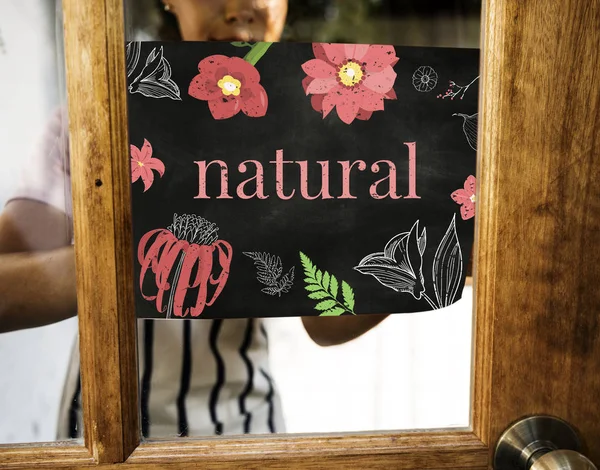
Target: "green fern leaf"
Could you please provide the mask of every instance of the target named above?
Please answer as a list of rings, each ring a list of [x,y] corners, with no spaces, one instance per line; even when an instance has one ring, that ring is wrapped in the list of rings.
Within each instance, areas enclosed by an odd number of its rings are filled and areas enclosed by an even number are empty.
[[[323,288],[327,291],[329,290],[330,276],[331,275],[327,272],[325,272],[323,276],[322,283]]]
[[[321,286],[320,286],[316,284],[309,284],[305,286],[305,289],[308,291],[318,291],[322,290]]]
[[[343,300],[343,305],[337,298],[340,288],[339,280],[332,274],[326,271],[320,271],[306,254],[299,252],[302,265],[306,276],[304,280],[308,298],[319,301],[314,308],[319,311],[321,316],[339,316],[346,312],[354,314],[355,299],[353,289],[346,281],[342,281],[341,287]]]
[[[335,307],[322,313],[320,316],[339,316],[346,312],[345,311],[344,309],[338,306],[336,307]]]
[[[338,286],[339,288],[338,282],[335,276],[331,274],[329,289],[329,291],[334,299],[336,299],[338,294]]]
[[[354,313],[354,309],[355,301],[353,289],[351,287],[346,281],[342,281],[342,293],[344,301],[344,304],[348,309],[351,313]]]
[[[309,294],[308,297],[314,300],[319,300],[327,298],[330,295],[326,292],[321,290],[320,291],[316,291]]]
[[[302,263],[306,276],[310,278],[314,278],[315,276],[315,267],[310,259],[302,252],[300,252],[301,263]]]
[[[323,311],[330,309],[336,305],[338,303],[334,300],[330,299],[326,300],[324,300],[316,305],[315,308],[316,310]]]

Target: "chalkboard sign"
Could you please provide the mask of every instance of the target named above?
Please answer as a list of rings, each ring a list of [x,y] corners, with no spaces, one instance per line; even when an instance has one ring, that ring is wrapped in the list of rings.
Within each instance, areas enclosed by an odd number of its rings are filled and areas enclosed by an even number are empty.
[[[143,318],[218,318],[405,313],[444,308],[460,299],[473,240],[477,133],[478,51],[465,49],[417,48],[371,45],[272,43],[135,42],[127,44],[127,61],[137,316]]]

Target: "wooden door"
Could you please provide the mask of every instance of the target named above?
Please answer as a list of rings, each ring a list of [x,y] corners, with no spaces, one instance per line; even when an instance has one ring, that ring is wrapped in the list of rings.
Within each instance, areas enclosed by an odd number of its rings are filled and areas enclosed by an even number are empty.
[[[600,422],[597,407],[600,391],[600,138],[600,2],[596,0],[486,0],[483,15],[481,104],[475,268],[476,299],[471,429],[407,433],[259,437],[166,441],[141,444],[139,436],[130,226],[129,171],[121,159],[127,152],[125,80],[122,0],[64,0],[70,113],[73,182],[85,434],[85,445],[64,445],[0,447],[0,467],[31,468],[42,464],[54,468],[78,468],[99,464],[129,468],[317,468],[488,469],[497,438],[510,423],[525,415],[552,414],[571,422],[583,436],[586,454],[598,465],[600,461]]]

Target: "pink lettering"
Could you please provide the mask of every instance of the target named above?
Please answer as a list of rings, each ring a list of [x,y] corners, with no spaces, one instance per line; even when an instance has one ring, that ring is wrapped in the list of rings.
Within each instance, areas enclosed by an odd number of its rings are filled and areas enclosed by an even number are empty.
[[[372,164],[371,169],[372,173],[378,173],[380,170],[380,164],[387,164],[389,169],[388,175],[372,184],[370,188],[370,195],[375,199],[384,199],[388,197],[395,200],[402,198],[402,196],[396,194],[397,179],[396,166],[392,161],[386,160],[381,160]],[[379,184],[386,181],[388,182],[387,192],[381,195],[378,193],[377,188]]]
[[[206,192],[206,182],[207,170],[210,165],[215,164],[220,165],[221,187],[221,192],[217,199],[233,199],[233,197],[228,194],[228,168],[226,163],[220,160],[214,160],[207,164],[205,161],[199,161],[193,162],[198,165],[199,171],[199,194],[194,199],[210,199]]]
[[[248,166],[246,165],[252,163],[255,167],[255,176],[252,177],[240,183],[237,188],[237,195],[242,199],[250,199],[256,197],[259,199],[266,199],[270,196],[264,194],[264,173],[262,165],[258,160],[248,160],[239,164],[238,169],[240,173],[246,173]],[[249,195],[245,193],[245,186],[251,182],[254,182],[255,188],[254,193]]]
[[[403,143],[409,148],[409,193],[406,199],[421,199],[416,193],[416,142],[410,142],[408,143]]]
[[[338,199],[356,199],[356,197],[351,194],[351,171],[354,166],[358,164],[358,170],[363,172],[366,168],[366,164],[363,160],[358,160],[351,163],[351,165],[349,161],[341,161],[337,162],[342,166],[342,194]]]
[[[287,163],[295,163],[290,161],[283,161],[283,150],[281,149],[276,151],[276,160],[268,162],[276,165],[276,192],[278,197],[283,200],[288,200],[292,198],[295,193],[294,189],[289,196],[286,196],[284,192],[284,182],[283,165]]]
[[[329,161],[318,161],[317,163],[321,165],[321,191],[315,196],[310,196],[308,193],[308,165],[307,161],[299,161],[295,162],[300,166],[300,191],[303,198],[308,200],[323,199],[333,199],[329,192]]]

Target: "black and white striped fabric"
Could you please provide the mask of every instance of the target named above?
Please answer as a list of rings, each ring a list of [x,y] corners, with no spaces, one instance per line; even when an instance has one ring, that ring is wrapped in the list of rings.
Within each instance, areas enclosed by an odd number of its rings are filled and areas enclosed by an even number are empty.
[[[239,319],[231,320],[139,320],[138,325],[138,340],[140,385],[141,427],[143,437],[154,438],[285,432],[280,403],[268,365],[267,332],[261,319]],[[82,436],[81,392],[79,370],[79,357],[75,346],[64,392],[60,415],[58,436],[60,440]]]

